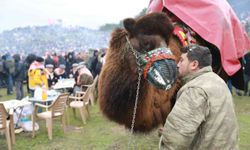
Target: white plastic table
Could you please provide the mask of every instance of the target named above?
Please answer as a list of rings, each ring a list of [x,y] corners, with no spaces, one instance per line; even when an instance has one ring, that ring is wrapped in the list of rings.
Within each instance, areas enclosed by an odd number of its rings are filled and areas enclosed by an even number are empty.
[[[64,79],[58,80],[58,81],[52,88],[56,90],[62,89],[73,88],[75,84],[75,79],[71,78],[73,79]]]
[[[0,102],[1,104],[2,102],[7,111],[10,109],[14,109],[15,111],[15,109],[30,105],[31,105],[31,102],[30,102],[26,100],[20,100],[12,99],[14,100],[9,100]]]
[[[16,126],[17,128],[17,125],[22,115],[23,109],[24,107],[32,104],[31,102],[27,101],[27,99],[20,100],[12,99],[14,100],[9,100],[1,102],[0,103],[3,103],[4,106],[8,113],[10,109],[13,109],[15,113],[17,109],[20,108],[20,112],[17,116],[17,120],[15,128]]]

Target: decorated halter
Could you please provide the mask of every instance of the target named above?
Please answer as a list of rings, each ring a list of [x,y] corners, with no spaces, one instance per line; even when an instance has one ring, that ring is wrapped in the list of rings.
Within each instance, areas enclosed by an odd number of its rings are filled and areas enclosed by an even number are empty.
[[[187,27],[186,27],[183,25],[181,26],[177,24],[175,24],[173,32],[174,35],[176,35],[183,47],[184,46],[188,46],[188,45],[197,43],[196,39],[194,38],[196,34],[191,28]]]
[[[167,90],[171,88],[176,81],[177,77],[177,72],[176,57],[174,56],[169,48],[163,47],[157,48],[152,50],[145,53],[141,53],[134,49],[131,44],[128,38],[126,36],[127,42],[129,46],[136,58],[136,60],[137,66],[139,70],[143,71],[143,75],[146,80],[151,84],[157,88]]]

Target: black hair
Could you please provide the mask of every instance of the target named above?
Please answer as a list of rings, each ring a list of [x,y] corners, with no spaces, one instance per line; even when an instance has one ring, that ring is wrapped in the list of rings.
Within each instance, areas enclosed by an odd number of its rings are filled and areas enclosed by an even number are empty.
[[[36,61],[42,63],[40,62],[44,62],[44,58],[43,58],[39,56],[37,56],[36,59]]]
[[[19,54],[14,54],[13,57],[15,61],[16,62],[18,62],[22,59],[21,58]]]
[[[29,66],[32,62],[36,60],[36,55],[34,54],[29,54],[26,58],[25,60],[28,65]]]
[[[185,46],[187,47],[183,47],[179,50],[183,53],[187,53],[187,57],[189,61],[192,61],[197,60],[199,63],[198,67],[201,68],[208,66],[211,66],[212,62],[212,56],[210,51],[209,48],[203,46],[197,45],[191,44],[193,45]]]

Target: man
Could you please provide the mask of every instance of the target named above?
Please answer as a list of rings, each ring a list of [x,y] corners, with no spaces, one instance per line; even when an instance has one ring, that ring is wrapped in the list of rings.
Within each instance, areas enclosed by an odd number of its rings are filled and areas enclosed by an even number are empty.
[[[55,78],[55,82],[59,82],[57,81],[61,79],[66,79],[67,77],[66,70],[65,72],[66,66],[64,64],[60,64],[59,67],[54,70]]]
[[[92,58],[91,56],[88,62],[87,68],[88,66],[88,68],[91,72],[93,76],[94,79],[95,77],[98,73],[96,69],[96,65],[98,64],[98,50],[94,50]]]
[[[72,69],[71,67],[70,71],[68,75],[68,78],[74,78],[77,70],[78,64],[77,63],[73,63],[72,65]]]
[[[11,53],[7,53],[4,57],[3,68],[4,66],[4,71],[7,75],[7,95],[12,95],[13,93],[13,75],[15,71],[15,63],[13,57],[9,54]]]
[[[45,66],[47,70],[47,75],[46,73],[48,82],[48,87],[51,88],[51,86],[55,85],[56,82],[55,81],[54,69],[54,65],[52,64],[48,64]]]
[[[23,82],[25,79],[25,66],[22,60],[21,61],[21,56],[19,54],[15,54],[13,57],[15,61],[15,68],[14,77],[16,85],[16,99],[21,100],[24,96],[23,86]]]
[[[182,54],[179,63],[178,62],[179,75],[183,81],[184,85],[177,93],[177,100],[175,105],[166,120],[160,141],[160,149],[172,149],[177,150],[182,149],[201,150],[224,149],[233,150],[238,149],[238,128],[232,96],[225,82],[216,74],[212,72],[211,63],[211,54],[208,48],[196,45],[190,45],[181,49]]]

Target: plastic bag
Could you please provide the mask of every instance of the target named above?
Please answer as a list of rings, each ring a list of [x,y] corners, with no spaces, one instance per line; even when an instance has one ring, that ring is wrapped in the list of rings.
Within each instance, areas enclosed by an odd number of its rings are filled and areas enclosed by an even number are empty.
[[[23,120],[23,122],[21,122],[21,126],[24,131],[28,132],[32,132],[32,121],[27,120]],[[38,123],[35,122],[35,131],[38,131],[39,130],[39,126]]]
[[[37,99],[41,99],[42,97],[42,93],[43,91],[41,87],[37,86],[35,89],[34,94],[34,98]]]

